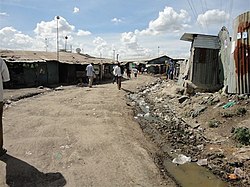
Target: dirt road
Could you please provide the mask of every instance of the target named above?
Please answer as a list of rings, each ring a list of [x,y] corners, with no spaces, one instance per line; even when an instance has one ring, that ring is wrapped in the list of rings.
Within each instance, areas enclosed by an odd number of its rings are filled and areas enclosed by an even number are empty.
[[[4,141],[5,146],[8,150],[8,154],[0,159],[0,186],[67,186],[71,187],[96,186],[108,187],[115,186],[176,186],[171,179],[163,179],[159,170],[154,163],[152,156],[157,150],[144,136],[137,122],[134,122],[132,108],[126,105],[125,95],[127,91],[133,91],[139,86],[144,84],[152,79],[152,77],[139,77],[135,79],[122,82],[122,86],[125,90],[118,90],[115,84],[109,84],[97,85],[90,89],[86,87],[68,87],[59,91],[46,92],[43,94],[20,100],[4,110]]]

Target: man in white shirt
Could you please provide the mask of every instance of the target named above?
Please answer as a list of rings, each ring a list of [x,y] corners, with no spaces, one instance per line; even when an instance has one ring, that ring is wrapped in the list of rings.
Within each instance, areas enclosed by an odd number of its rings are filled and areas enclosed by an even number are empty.
[[[117,84],[119,91],[121,88],[121,81],[122,75],[120,63],[118,63],[118,64],[114,69],[114,73],[116,77]]]
[[[6,64],[3,60],[4,59],[0,58],[0,75],[1,73],[0,78],[0,115],[1,119],[0,120],[0,157],[4,155],[7,151],[7,150],[3,148],[3,126],[2,122],[3,108],[3,82],[6,82],[10,80],[9,72]]]
[[[87,74],[87,76],[89,80],[89,87],[91,88],[93,83],[93,79],[95,74],[93,66],[93,63],[89,64],[86,68]]]

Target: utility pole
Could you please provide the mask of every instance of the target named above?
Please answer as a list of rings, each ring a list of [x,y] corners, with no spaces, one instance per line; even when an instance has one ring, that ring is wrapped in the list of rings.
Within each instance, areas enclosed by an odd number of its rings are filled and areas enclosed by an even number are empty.
[[[115,62],[115,50],[113,50],[113,59]]]
[[[47,53],[48,42],[48,39],[46,37],[45,40],[45,47]]]
[[[67,41],[68,37],[66,35],[65,37],[65,52],[67,52]]]
[[[56,17],[57,21],[57,61],[59,61],[59,31],[58,24],[60,17],[58,16]]]
[[[119,61],[118,56],[119,58],[119,54],[117,54],[117,63]]]

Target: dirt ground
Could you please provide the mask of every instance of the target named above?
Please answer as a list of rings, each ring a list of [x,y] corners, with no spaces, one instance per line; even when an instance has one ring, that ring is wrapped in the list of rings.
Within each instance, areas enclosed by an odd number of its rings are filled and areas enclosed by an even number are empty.
[[[172,179],[163,177],[154,162],[154,154],[158,151],[157,147],[146,139],[138,123],[134,120],[133,111],[133,107],[127,105],[125,95],[131,91],[136,91],[138,87],[146,84],[154,79],[149,76],[143,77],[139,76],[138,79],[134,79],[122,82],[122,86],[125,90],[118,90],[115,84],[110,83],[108,84],[96,85],[92,88],[71,86],[65,87],[60,87],[55,90],[43,88],[24,89],[20,90],[5,90],[4,96],[6,103],[4,111],[4,146],[8,149],[8,154],[1,158],[0,165],[0,186],[28,186],[32,187],[37,186],[55,187],[60,186],[79,187],[88,186],[108,186],[146,186],[150,187],[155,186],[167,186],[172,187],[176,186]]]

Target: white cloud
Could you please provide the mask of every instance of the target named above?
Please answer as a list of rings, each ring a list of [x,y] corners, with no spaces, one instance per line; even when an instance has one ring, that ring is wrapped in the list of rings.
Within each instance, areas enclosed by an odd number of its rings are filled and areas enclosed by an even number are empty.
[[[221,23],[226,21],[229,20],[230,16],[225,11],[221,11],[217,9],[213,9],[215,10],[209,10],[203,14],[198,15],[197,22],[203,26],[201,27],[205,27],[211,25],[221,24]]]
[[[121,21],[123,20],[118,18],[114,18],[110,21],[113,22],[116,24],[123,22]]]
[[[104,53],[106,52],[108,47],[107,43],[104,39],[100,37],[96,37],[93,41],[94,46],[95,44],[95,48],[94,52],[95,54]]]
[[[84,36],[91,35],[91,32],[90,31],[78,30],[77,35],[78,36]]]
[[[0,12],[0,17],[10,16],[6,13],[6,12]]]
[[[54,20],[48,22],[42,21],[41,22],[37,24],[37,26],[34,30],[35,34],[44,38],[54,38],[57,32],[57,20],[58,22],[58,26],[59,34],[64,36],[69,35],[75,30],[75,26],[69,24],[65,19],[66,18],[60,17],[59,21],[55,16]]]
[[[161,33],[170,32],[178,32],[184,29],[189,27],[188,23],[190,22],[190,17],[187,11],[183,10],[180,10],[180,13],[178,13],[171,7],[165,7],[165,9],[161,12],[159,12],[159,15],[157,19],[150,21],[148,28],[142,31],[136,30],[136,33],[141,34],[147,34],[156,35]]]
[[[120,50],[122,50],[124,56],[129,56],[135,58],[144,58],[149,57],[151,52],[150,50],[139,45],[138,41],[137,36],[135,33],[131,32],[123,33],[122,32],[121,38],[122,46]]]
[[[77,13],[80,12],[80,9],[76,7],[74,7],[73,13]]]
[[[127,33],[122,33],[121,38],[121,42],[126,45],[129,49],[135,49],[135,51],[138,47],[137,38],[136,34],[132,33],[134,32],[129,32]]]
[[[1,48],[16,49],[25,49],[29,48],[30,49],[32,48],[34,43],[34,39],[33,39],[29,36],[24,34],[12,27],[5,27],[0,30],[0,38]]]

